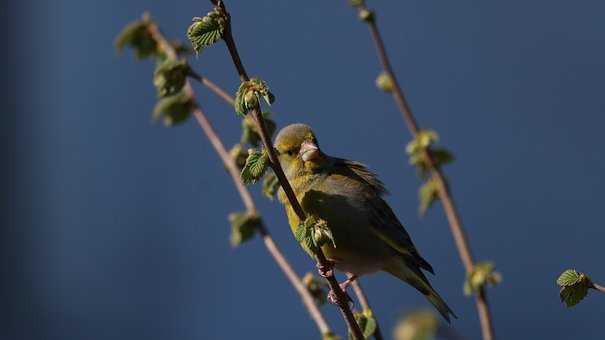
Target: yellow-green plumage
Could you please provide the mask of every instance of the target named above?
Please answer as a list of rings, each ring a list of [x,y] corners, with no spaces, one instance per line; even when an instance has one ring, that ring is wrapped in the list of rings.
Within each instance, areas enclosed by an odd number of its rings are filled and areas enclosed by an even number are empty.
[[[293,124],[282,129],[276,139],[275,146],[279,154],[280,162],[295,193],[305,212],[326,221],[333,236],[335,246],[327,243],[321,247],[327,258],[334,263],[336,269],[355,275],[361,275],[378,271],[385,271],[408,283],[424,294],[427,298],[449,322],[449,315],[455,316],[449,307],[431,286],[421,269],[434,273],[429,263],[420,256],[410,237],[389,206],[381,197],[386,191],[381,181],[361,163],[328,156],[319,151],[316,137],[309,126],[302,124]],[[293,233],[299,224],[299,219],[281,189],[279,195],[280,200],[285,206],[289,222]]]

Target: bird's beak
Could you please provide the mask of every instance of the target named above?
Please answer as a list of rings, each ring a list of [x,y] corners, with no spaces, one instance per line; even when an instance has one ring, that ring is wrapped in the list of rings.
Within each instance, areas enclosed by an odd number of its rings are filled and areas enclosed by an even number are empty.
[[[299,153],[303,161],[311,161],[317,159],[320,155],[320,151],[317,145],[312,141],[306,140],[301,145],[301,147]]]

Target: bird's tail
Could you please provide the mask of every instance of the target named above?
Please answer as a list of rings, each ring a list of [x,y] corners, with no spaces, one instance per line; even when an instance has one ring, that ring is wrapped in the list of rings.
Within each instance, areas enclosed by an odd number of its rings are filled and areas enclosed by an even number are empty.
[[[431,304],[435,307],[448,323],[450,323],[450,315],[457,319],[457,317],[447,304],[433,288],[424,274],[420,270],[417,265],[410,263],[404,259],[402,261],[400,258],[395,261],[391,261],[387,266],[385,270],[395,276],[411,285],[424,295]]]

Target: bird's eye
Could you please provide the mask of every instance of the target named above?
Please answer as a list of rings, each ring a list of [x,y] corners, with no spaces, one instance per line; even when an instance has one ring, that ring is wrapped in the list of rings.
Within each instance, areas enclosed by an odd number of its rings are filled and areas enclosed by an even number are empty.
[[[287,153],[289,156],[293,156],[294,152],[291,148],[290,150],[287,151]]]

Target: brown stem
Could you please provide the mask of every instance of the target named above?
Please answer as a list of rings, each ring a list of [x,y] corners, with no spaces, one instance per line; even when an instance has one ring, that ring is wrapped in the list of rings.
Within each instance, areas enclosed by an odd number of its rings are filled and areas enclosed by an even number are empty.
[[[229,105],[234,106],[235,101],[233,97],[216,84],[207,78],[198,74],[192,70],[189,71],[189,76],[202,84],[208,88],[222,99],[228,103]]]
[[[596,289],[596,290],[601,292],[604,293],[605,293],[605,287],[597,284],[595,283],[593,283],[592,286],[592,288]]]
[[[361,306],[363,312],[370,312],[374,315],[370,305],[358,279],[355,279],[351,284],[353,288],[359,302]],[[375,331],[373,335],[376,340],[383,340],[383,336],[381,332],[377,318],[374,316],[376,323],[376,327]]]
[[[467,273],[471,273],[474,267],[474,262],[467,237],[446,180],[441,170],[438,166],[429,149],[426,154],[430,164],[433,178],[437,180],[439,197],[444,207],[444,210],[462,262]],[[380,63],[384,71],[391,79],[393,83],[393,89],[392,94],[397,106],[402,114],[407,127],[414,137],[420,129],[416,120],[394,73],[383,41],[374,18],[368,22],[369,29],[375,46]],[[483,338],[485,340],[494,340],[494,330],[485,290],[482,288],[476,296],[476,305],[478,310]],[[363,5],[357,7],[359,11],[368,9]]]
[[[297,199],[295,194],[282,169],[268,133],[264,120],[260,111],[254,108],[250,113],[253,117],[258,127],[263,144],[268,153],[272,168],[278,180],[297,216],[302,221],[306,220],[306,215]],[[364,340],[363,335],[348,304],[348,300],[345,294],[341,289],[332,271],[330,271],[326,278],[332,290],[336,295],[336,302],[345,320],[350,331],[356,340]],[[241,81],[248,81],[249,79],[238,52],[231,30],[231,23],[230,16],[226,9],[223,1],[217,0],[210,0],[215,6],[227,16],[227,26],[224,31],[223,38],[226,44]],[[317,260],[320,266],[324,268],[328,268],[331,266],[320,247],[316,254]]]
[[[324,335],[331,332],[327,323],[313,299],[301,280],[287,260],[283,253],[274,241],[264,223],[261,223],[258,231],[261,235],[267,249],[276,262],[300,296],[307,310],[316,324],[321,334]],[[199,106],[193,113],[197,121],[226,167],[239,193],[248,213],[257,214],[257,210],[255,204],[249,191],[240,178],[240,172],[224,145],[205,114]],[[152,23],[149,26],[149,31],[168,58],[176,59],[177,55],[173,47],[169,44],[156,25]],[[231,97],[207,79],[205,85],[212,85],[220,91],[214,91],[219,94],[224,93],[221,97],[228,101]],[[188,80],[185,85],[185,90],[194,99],[194,93]]]

